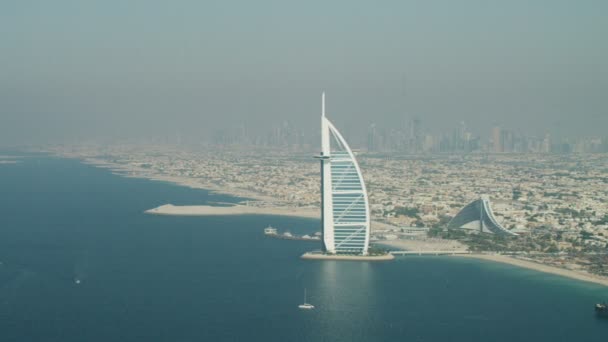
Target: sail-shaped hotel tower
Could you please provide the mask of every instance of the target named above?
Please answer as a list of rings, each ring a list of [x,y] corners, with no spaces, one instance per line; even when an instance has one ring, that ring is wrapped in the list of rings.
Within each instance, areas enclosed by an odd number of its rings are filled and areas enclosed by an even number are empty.
[[[370,214],[368,197],[364,181],[358,164],[351,149],[340,133],[325,115],[325,94],[322,93],[322,114],[321,123],[322,149],[319,156],[321,167],[321,215],[324,251],[329,254],[348,254],[367,255],[368,251],[370,232]]]

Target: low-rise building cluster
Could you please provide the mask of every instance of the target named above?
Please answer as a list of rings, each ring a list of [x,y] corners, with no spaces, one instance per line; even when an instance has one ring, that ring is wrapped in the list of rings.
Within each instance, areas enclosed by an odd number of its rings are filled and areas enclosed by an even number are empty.
[[[483,154],[414,156],[362,153],[357,156],[368,188],[373,219],[386,222],[400,229],[408,227],[430,228],[443,225],[464,206],[484,194],[490,197],[494,214],[503,226],[531,239],[541,239],[560,251],[581,251],[608,248],[608,156],[604,154]],[[160,175],[185,178],[221,188],[246,191],[262,195],[264,200],[251,204],[302,207],[318,207],[320,200],[319,164],[309,153],[293,152],[277,149],[193,149],[158,147],[94,147],[61,148],[58,152],[83,158],[92,158],[124,167],[143,176]]]

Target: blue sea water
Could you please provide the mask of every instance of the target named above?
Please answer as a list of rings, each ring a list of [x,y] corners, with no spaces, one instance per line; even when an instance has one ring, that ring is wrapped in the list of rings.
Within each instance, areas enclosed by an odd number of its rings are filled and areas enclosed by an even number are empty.
[[[267,216],[185,217],[154,216],[143,214],[144,210],[166,203],[189,204],[238,201],[234,198],[147,180],[126,178],[71,160],[30,155],[17,164],[0,164],[0,336],[1,341],[400,341],[607,341],[608,321],[595,318],[592,304],[608,297],[608,288],[505,265],[474,260],[445,257],[402,257],[391,263],[325,262],[305,261],[298,258],[303,252],[320,247],[310,242],[278,240],[263,237],[262,231],[268,224],[297,233],[317,231],[318,220]],[[318,308],[312,311],[299,311],[305,287],[308,291],[308,300]]]

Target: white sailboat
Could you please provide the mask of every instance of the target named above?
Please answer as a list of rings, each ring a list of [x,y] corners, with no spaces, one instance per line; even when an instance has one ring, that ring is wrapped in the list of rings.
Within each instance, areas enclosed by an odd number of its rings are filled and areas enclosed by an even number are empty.
[[[304,290],[304,303],[299,305],[298,307],[301,309],[306,310],[311,310],[315,308],[314,305],[310,304],[306,302],[306,287]]]

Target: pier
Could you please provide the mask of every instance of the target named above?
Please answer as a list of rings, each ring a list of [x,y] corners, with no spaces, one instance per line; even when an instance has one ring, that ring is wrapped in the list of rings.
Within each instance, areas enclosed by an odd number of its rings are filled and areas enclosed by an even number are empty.
[[[270,226],[264,229],[264,235],[268,237],[280,239],[290,240],[309,241],[320,242],[321,240],[320,236],[314,235],[313,236],[307,235],[295,235],[288,232],[278,233],[277,229]]]
[[[425,255],[453,255],[472,254],[471,252],[467,251],[389,251],[389,253],[395,256],[399,256],[418,255],[422,256]]]

